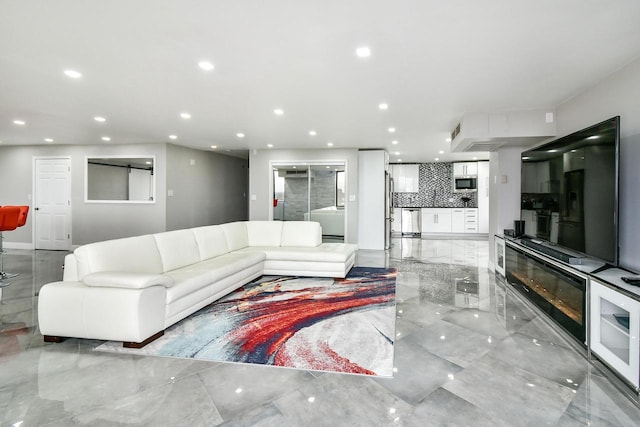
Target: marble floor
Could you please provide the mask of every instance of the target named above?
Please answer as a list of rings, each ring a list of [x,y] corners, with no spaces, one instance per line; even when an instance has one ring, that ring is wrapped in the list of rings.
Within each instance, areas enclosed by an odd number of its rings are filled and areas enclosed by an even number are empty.
[[[471,426],[528,426],[555,425],[638,426],[640,409],[614,387],[604,375],[516,297],[487,269],[489,248],[486,240],[440,240],[394,239],[391,251],[359,251],[357,265],[398,267],[397,312],[394,375],[393,379],[340,374],[311,372],[282,368],[93,352],[100,341],[70,339],[60,344],[44,344],[37,325],[37,295],[42,284],[60,279],[64,252],[9,250],[5,257],[5,270],[22,273],[0,295],[0,426],[142,425],[153,426]]]

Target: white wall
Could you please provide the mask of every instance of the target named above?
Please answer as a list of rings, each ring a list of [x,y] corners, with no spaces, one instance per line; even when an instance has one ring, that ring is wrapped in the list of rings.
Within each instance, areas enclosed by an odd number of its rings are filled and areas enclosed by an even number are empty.
[[[514,220],[520,219],[521,177],[521,147],[502,147],[496,151],[490,152],[489,179],[489,248],[490,268],[494,263],[494,254],[493,250],[495,238],[494,234],[502,234],[504,229],[514,229]]]
[[[313,162],[340,162],[345,163],[347,198],[345,209],[347,220],[344,240],[348,243],[358,243],[358,205],[357,201],[358,189],[358,151],[354,149],[328,149],[326,150],[254,150],[249,153],[249,220],[269,220],[273,205],[272,173],[271,164],[275,162],[290,162],[294,163]],[[351,201],[349,196],[354,196],[355,200]]]
[[[385,246],[385,168],[386,152],[382,150],[368,150],[358,152],[359,160],[358,168],[359,186],[359,210],[358,233],[359,237],[358,244],[359,248],[363,249],[384,250]]]
[[[640,59],[608,77],[588,90],[560,105],[557,110],[559,136],[563,136],[617,115],[621,116],[620,179],[619,202],[620,214],[619,234],[620,254],[620,265],[640,272],[640,222],[637,217],[640,210],[640,192],[637,187],[640,180]]]

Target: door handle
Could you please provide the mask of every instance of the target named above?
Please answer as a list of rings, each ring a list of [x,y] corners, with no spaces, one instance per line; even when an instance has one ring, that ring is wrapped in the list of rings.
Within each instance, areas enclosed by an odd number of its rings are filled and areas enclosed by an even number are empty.
[[[39,207],[36,207],[35,210],[38,211],[39,211]]]

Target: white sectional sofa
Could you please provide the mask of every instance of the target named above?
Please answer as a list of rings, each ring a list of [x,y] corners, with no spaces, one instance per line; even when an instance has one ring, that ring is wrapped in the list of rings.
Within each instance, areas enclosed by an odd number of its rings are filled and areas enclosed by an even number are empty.
[[[40,331],[47,342],[57,342],[66,337],[122,341],[129,347],[140,347],[162,335],[166,328],[232,291],[262,275],[287,275],[333,277],[345,277],[355,262],[356,244],[322,243],[322,230],[317,222],[246,221],[98,242],[79,247],[65,258],[63,281],[46,284],[40,289],[38,310]]]

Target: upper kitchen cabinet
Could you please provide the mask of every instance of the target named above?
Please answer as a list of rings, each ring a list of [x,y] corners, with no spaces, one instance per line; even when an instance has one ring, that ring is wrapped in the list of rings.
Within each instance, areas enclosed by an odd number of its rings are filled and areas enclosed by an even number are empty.
[[[394,180],[394,192],[419,192],[419,164],[392,164],[392,176]]]
[[[477,162],[457,162],[453,164],[453,171],[454,177],[471,176],[476,176],[478,173],[478,167]]]

